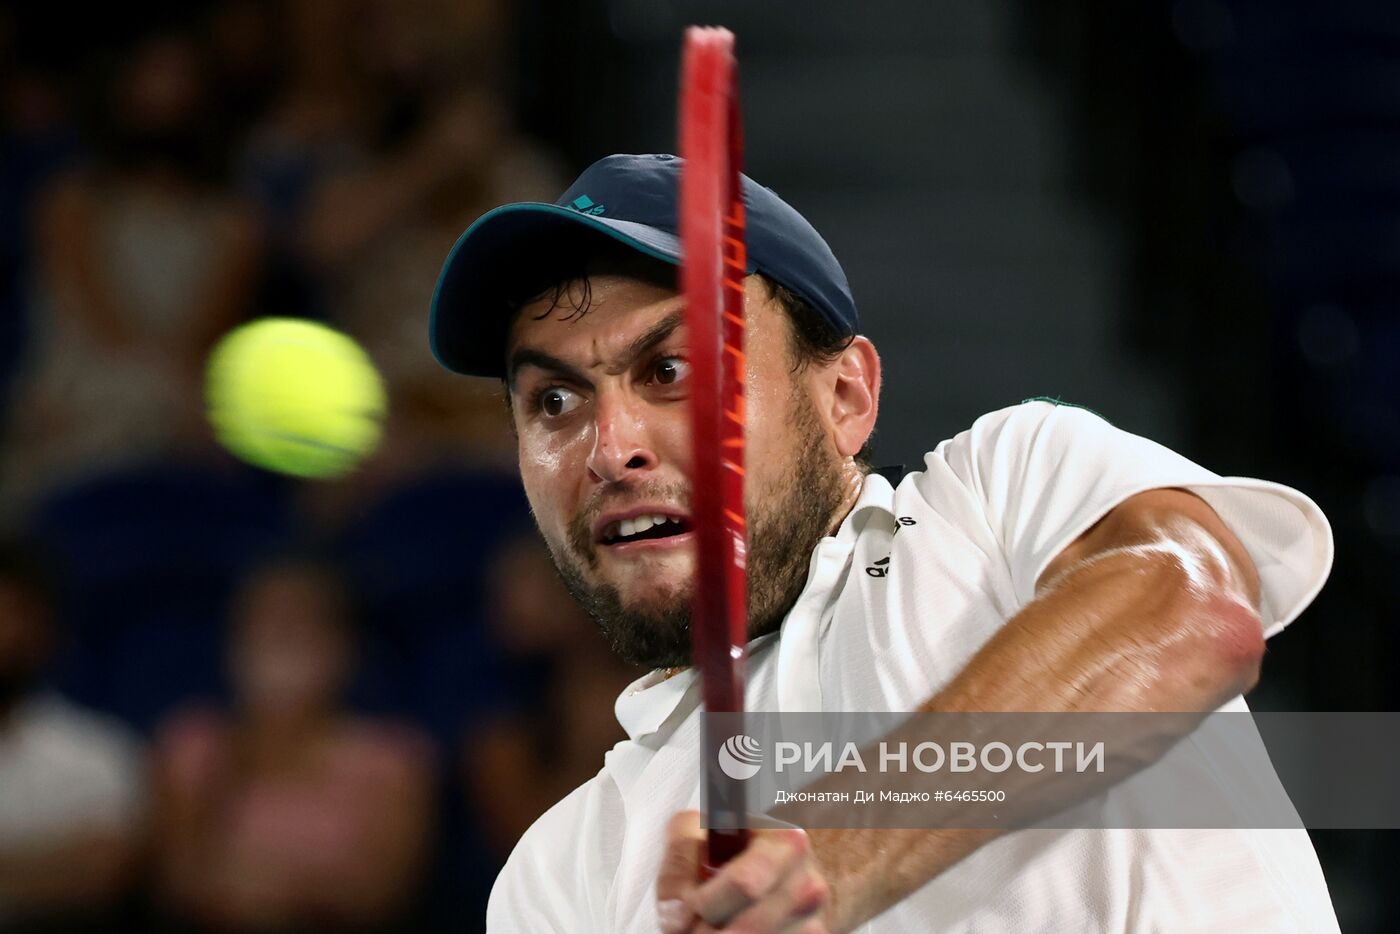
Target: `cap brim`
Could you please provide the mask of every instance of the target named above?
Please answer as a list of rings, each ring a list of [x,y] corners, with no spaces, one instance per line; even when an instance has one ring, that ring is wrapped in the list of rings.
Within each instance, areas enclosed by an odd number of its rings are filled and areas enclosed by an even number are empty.
[[[576,254],[578,239],[602,234],[656,259],[678,265],[681,258],[679,238],[673,234],[639,223],[583,214],[575,210],[548,203],[525,202],[497,207],[474,222],[455,243],[445,262],[432,298],[429,331],[431,350],[443,367],[467,375],[497,377],[505,376],[504,350],[510,321],[508,300],[528,295],[536,285],[541,290],[556,282]]]

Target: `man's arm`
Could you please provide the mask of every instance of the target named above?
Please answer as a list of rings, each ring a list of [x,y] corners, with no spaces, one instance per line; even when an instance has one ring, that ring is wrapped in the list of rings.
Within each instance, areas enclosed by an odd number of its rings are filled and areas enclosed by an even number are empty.
[[[1036,598],[999,630],[948,685],[919,709],[930,712],[1007,711],[1210,711],[1256,684],[1264,646],[1257,573],[1244,547],[1206,503],[1183,489],[1155,489],[1127,499],[1060,553],[1039,577]],[[703,885],[696,886],[694,860],[700,851],[698,821],[681,814],[672,824],[658,889],[664,930],[847,931],[882,912],[1003,831],[966,829],[758,831],[746,852]]]
[[[1161,489],[1138,494],[1118,506],[1063,551],[1050,564],[1037,582],[1037,597],[995,634],[946,688],[920,708],[927,711],[1209,711],[1255,686],[1264,649],[1263,627],[1258,615],[1259,583],[1257,572],[1242,544],[1203,500],[1183,490]]]

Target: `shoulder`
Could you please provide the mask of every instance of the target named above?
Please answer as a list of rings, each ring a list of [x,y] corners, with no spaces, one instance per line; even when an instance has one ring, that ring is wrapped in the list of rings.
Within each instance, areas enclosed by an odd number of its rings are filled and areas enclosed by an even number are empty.
[[[492,888],[486,917],[489,931],[565,931],[606,929],[604,901],[615,877],[625,823],[620,797],[610,777],[604,770],[560,800],[533,823],[517,843]]]
[[[32,702],[22,725],[22,754],[14,760],[15,767],[39,778],[54,802],[62,802],[68,813],[94,819],[136,813],[146,783],[145,750],[139,735],[119,720],[51,695]]]
[[[940,443],[930,457],[946,456],[950,451],[959,448],[998,446],[1019,442],[1033,442],[1047,428],[1065,432],[1117,432],[1114,426],[1103,416],[1088,407],[1046,397],[1035,397],[985,414],[976,419],[969,428]]]
[[[1104,453],[1123,446],[1128,439],[1145,441],[1113,427],[1105,418],[1084,407],[1043,398],[1034,398],[981,415],[967,428],[942,441],[924,456],[923,470],[909,473],[898,486],[915,490],[931,503],[969,494],[978,501],[992,498],[1007,485],[1018,485],[1029,471],[1053,470],[1062,460],[1059,452],[1073,450],[1082,454],[1091,451]]]
[[[177,711],[161,725],[155,737],[153,762],[157,773],[168,785],[171,791],[192,793],[207,786],[233,767],[232,725],[227,716],[215,708],[206,706],[191,706]]]
[[[432,768],[434,757],[433,747],[428,737],[413,725],[384,718],[359,717],[346,722],[337,736],[336,756],[363,772],[387,779],[400,779],[425,775]]]
[[[57,695],[46,695],[32,705],[26,729],[51,754],[87,767],[104,766],[111,768],[135,769],[143,756],[142,742],[135,731],[116,718],[75,704]]]
[[[1055,481],[1091,482],[1103,469],[1119,474],[1143,468],[1149,473],[1178,473],[1196,467],[1164,445],[1117,426],[1090,408],[1053,399],[1036,398],[980,416],[969,428],[944,441],[924,458],[929,476],[949,475],[984,494],[1013,493],[1026,482]]]
[[[230,740],[231,724],[226,714],[211,706],[195,705],[177,710],[161,724],[155,735],[155,745],[158,757],[187,754],[191,749],[207,753],[226,744]]]
[[[616,791],[611,779],[604,771],[580,785],[553,805],[528,828],[512,851],[502,876],[513,867],[516,871],[533,872],[554,863],[567,864],[572,861],[572,849],[590,847],[590,838],[611,829],[607,822],[612,818],[622,816],[611,814],[608,806],[609,790]]]

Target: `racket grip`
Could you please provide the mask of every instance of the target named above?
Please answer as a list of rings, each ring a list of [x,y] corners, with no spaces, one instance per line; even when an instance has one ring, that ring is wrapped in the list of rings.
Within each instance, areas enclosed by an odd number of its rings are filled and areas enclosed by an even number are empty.
[[[705,881],[713,877],[721,867],[744,850],[748,843],[749,833],[746,829],[724,830],[711,829],[708,833],[706,857],[701,863],[700,872],[700,881]]]

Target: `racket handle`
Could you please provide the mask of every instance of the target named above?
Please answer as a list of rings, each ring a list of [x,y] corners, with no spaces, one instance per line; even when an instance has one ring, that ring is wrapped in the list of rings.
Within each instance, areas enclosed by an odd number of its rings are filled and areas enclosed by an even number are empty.
[[[749,833],[746,829],[724,830],[710,829],[708,833],[706,858],[702,861],[700,869],[700,881],[705,881],[713,877],[721,867],[744,850],[748,843]]]

